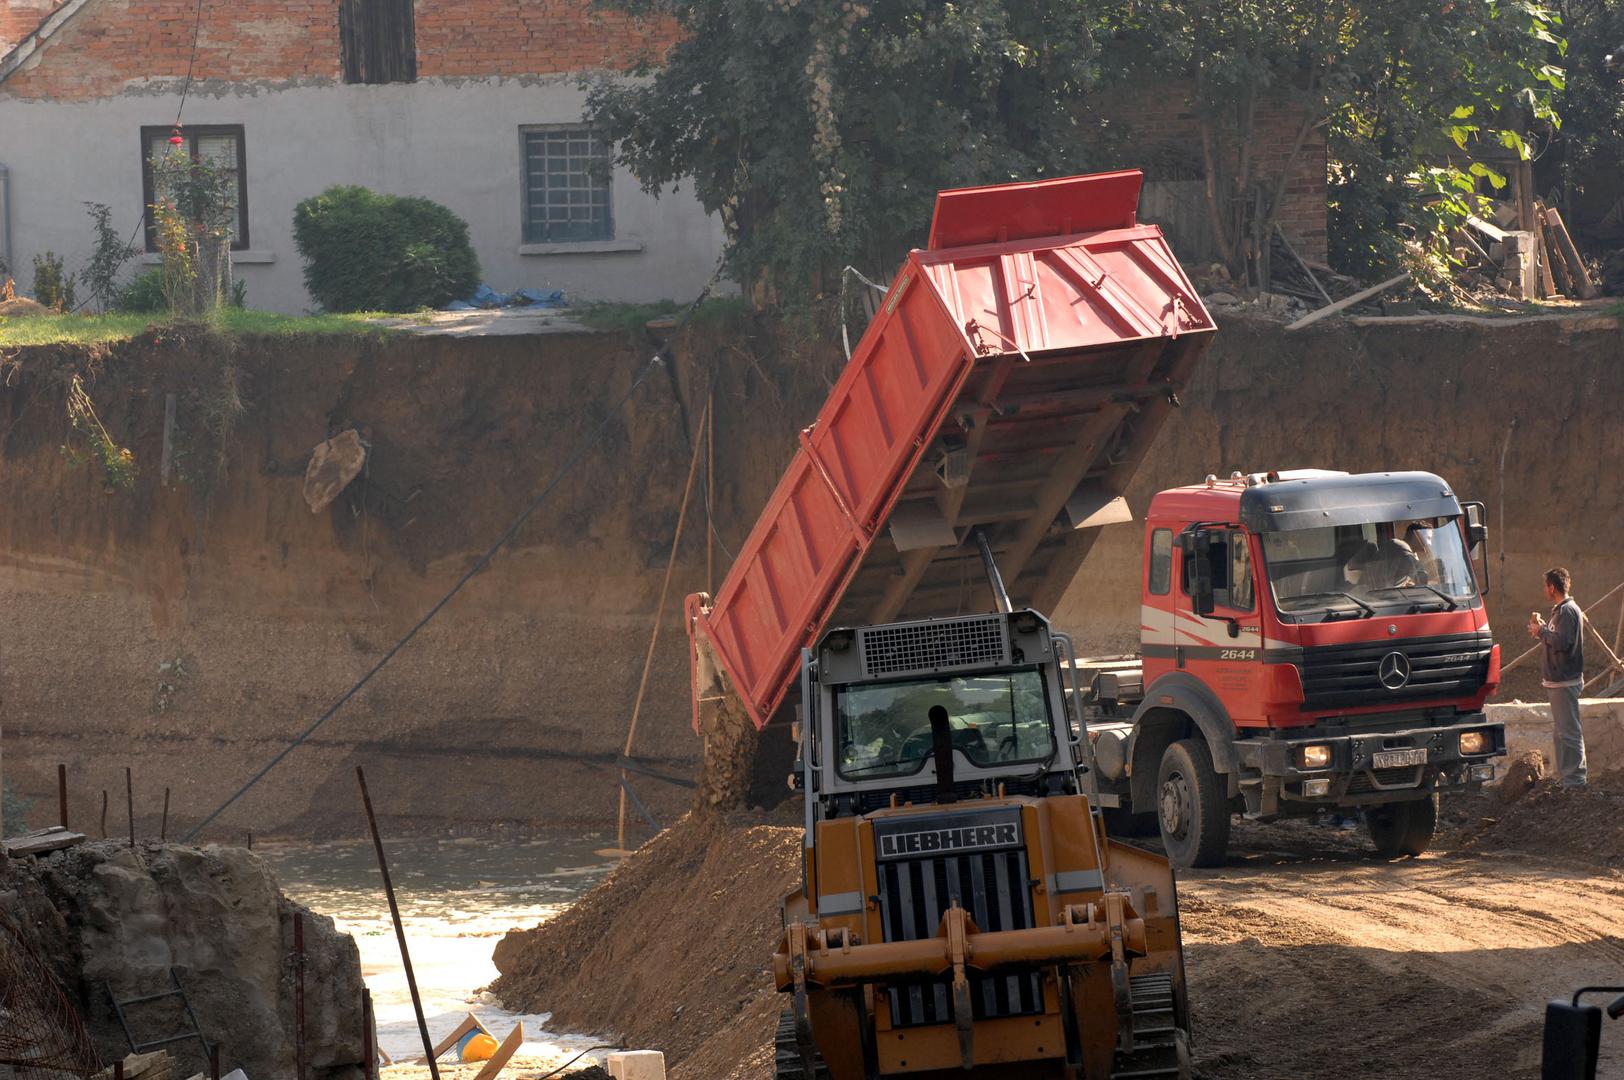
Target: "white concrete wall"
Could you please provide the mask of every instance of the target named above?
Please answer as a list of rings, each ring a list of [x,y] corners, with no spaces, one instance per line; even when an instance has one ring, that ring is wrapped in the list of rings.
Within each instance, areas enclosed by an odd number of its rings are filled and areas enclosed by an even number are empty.
[[[1588,773],[1592,776],[1624,767],[1624,699],[1581,699],[1581,725],[1585,735]],[[1488,705],[1485,711],[1489,719],[1505,723],[1508,759],[1528,750],[1538,750],[1543,757],[1548,771],[1554,770],[1554,734],[1548,703],[1514,703]]]
[[[684,188],[656,199],[643,193],[632,176],[616,171],[611,194],[616,244],[640,250],[565,254],[521,254],[524,196],[520,126],[580,122],[584,96],[572,78],[423,82],[382,86],[311,85],[286,88],[194,87],[184,110],[188,124],[243,124],[246,144],[250,251],[237,264],[252,307],[298,314],[313,306],[302,283],[302,264],[292,243],[291,222],[296,203],[335,184],[359,184],[379,191],[428,197],[446,205],[466,221],[487,282],[500,291],[562,289],[574,300],[645,301],[692,298],[710,277],[723,243],[721,227]],[[115,226],[127,236],[143,208],[140,127],[173,123],[178,95],[134,88],[118,98],[79,103],[24,101],[5,97],[0,85],[0,162],[10,170],[12,268],[22,291],[31,288],[33,255],[51,249],[76,270],[91,251],[92,235],[83,202],[101,202],[113,207]]]

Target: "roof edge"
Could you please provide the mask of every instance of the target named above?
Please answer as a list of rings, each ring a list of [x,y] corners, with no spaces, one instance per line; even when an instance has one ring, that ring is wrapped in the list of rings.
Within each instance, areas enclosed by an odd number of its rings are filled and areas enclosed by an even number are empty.
[[[0,84],[2,84],[31,57],[63,26],[94,0],[69,0],[45,17],[35,29],[21,38],[12,49],[0,57]]]

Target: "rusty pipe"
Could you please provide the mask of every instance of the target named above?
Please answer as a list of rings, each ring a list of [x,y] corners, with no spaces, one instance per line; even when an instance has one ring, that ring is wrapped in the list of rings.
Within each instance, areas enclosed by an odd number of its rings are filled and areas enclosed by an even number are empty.
[[[807,950],[806,982],[823,988],[846,987],[877,981],[944,978],[953,967],[946,937]],[[1015,966],[1044,966],[1098,961],[1111,955],[1110,928],[1103,921],[1090,924],[1057,925],[1015,930],[966,934],[966,967],[979,973]],[[1137,916],[1125,921],[1125,940],[1129,950],[1141,956],[1147,951],[1145,921]],[[793,983],[789,951],[782,946],[773,959],[776,987],[786,991]]]

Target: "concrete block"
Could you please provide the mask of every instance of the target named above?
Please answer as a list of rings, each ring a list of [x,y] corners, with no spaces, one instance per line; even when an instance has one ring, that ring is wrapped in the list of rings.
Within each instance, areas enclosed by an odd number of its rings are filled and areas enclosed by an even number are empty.
[[[1592,775],[1624,767],[1624,699],[1582,699],[1580,703],[1582,724],[1586,742],[1588,770]],[[1489,719],[1505,724],[1508,756],[1514,757],[1527,750],[1538,750],[1549,768],[1554,767],[1554,742],[1549,707],[1546,702],[1491,704],[1484,709]]]
[[[612,1080],[665,1080],[666,1073],[663,1053],[657,1051],[640,1050],[611,1053],[608,1057],[607,1066]]]

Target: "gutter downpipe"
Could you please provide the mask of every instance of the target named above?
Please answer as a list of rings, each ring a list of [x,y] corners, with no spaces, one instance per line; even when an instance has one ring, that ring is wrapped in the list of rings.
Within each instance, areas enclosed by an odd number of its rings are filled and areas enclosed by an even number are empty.
[[[13,250],[10,205],[10,189],[9,170],[4,164],[0,164],[0,261],[3,261],[9,275],[15,277],[16,271],[13,261]]]

